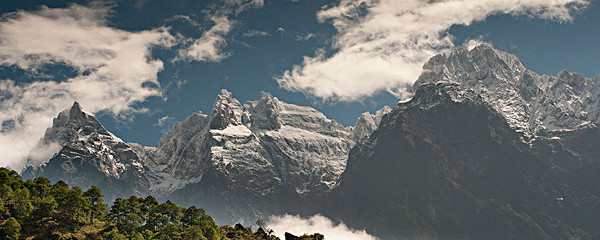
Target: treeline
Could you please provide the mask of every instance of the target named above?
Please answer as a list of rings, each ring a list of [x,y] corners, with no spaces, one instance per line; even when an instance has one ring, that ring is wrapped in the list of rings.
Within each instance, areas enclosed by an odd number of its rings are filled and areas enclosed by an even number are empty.
[[[109,240],[139,240],[150,239],[173,240],[274,240],[279,239],[272,235],[272,231],[260,227],[255,231],[238,224],[234,226],[217,226],[213,219],[201,209],[194,206],[185,208],[168,201],[160,204],[154,197],[150,196],[144,198],[135,196],[125,199],[117,199],[110,208],[103,201],[103,196],[100,189],[94,186],[84,191],[78,186],[69,187],[64,181],[59,181],[53,184],[47,179],[42,177],[31,180],[23,181],[17,172],[0,167],[0,239],[14,240],[19,239],[86,239]],[[322,240],[324,235],[319,234],[305,235],[298,237],[286,234],[286,239]]]

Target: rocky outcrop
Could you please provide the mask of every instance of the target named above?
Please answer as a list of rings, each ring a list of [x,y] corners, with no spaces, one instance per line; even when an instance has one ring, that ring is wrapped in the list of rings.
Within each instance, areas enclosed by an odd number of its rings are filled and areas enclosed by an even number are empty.
[[[371,114],[368,112],[362,113],[357,120],[353,129],[352,136],[353,140],[358,143],[367,139],[378,127],[384,115],[388,114],[392,109],[385,105],[382,109],[378,110],[375,114]]]

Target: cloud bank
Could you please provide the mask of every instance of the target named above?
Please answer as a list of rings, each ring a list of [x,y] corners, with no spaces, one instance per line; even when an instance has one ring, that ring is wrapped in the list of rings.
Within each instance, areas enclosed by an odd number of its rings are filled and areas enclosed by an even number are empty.
[[[88,111],[95,112],[103,111],[122,116],[144,110],[132,108],[133,104],[143,101],[150,97],[161,95],[157,74],[163,67],[163,61],[151,58],[151,49],[155,47],[171,47],[176,39],[164,28],[135,32],[129,32],[107,26],[107,17],[112,9],[106,6],[86,6],[73,4],[65,8],[54,8],[42,7],[36,11],[19,11],[3,15],[0,21],[0,66],[17,68],[32,74],[37,74],[47,66],[58,65],[71,68],[77,73],[72,78],[54,81],[18,82],[7,79],[0,79],[0,152],[3,156],[0,165],[10,167],[18,170],[22,168],[27,158],[47,160],[56,148],[52,146],[36,147],[46,128],[51,126],[52,120],[58,112],[69,107],[77,99]]]
[[[440,0],[436,1],[426,0],[342,0],[339,4],[324,8],[316,14],[319,21],[331,23],[337,30],[332,47],[334,51],[328,54],[325,50],[319,49],[314,56],[305,56],[303,62],[275,78],[281,87],[288,90],[302,92],[326,100],[353,101],[377,94],[385,90],[398,97],[406,96],[407,86],[411,85],[419,76],[423,64],[431,57],[437,54],[446,52],[455,47],[452,41],[452,37],[447,31],[452,25],[468,25],[477,21],[484,21],[489,15],[502,14],[520,15],[561,22],[572,22],[572,13],[586,7],[588,0]]]
[[[319,233],[324,235],[326,240],[376,240],[377,238],[369,234],[364,230],[356,230],[348,228],[345,224],[341,223],[337,224],[328,218],[318,214],[308,218],[302,218],[298,216],[288,215],[281,216],[271,216],[267,222],[266,227],[273,230],[275,235],[283,240],[286,231],[298,236],[306,233],[308,234]]]
[[[131,32],[111,27],[107,19],[112,13],[111,6],[94,3],[87,5],[72,4],[65,8],[50,8],[43,6],[37,11],[20,11],[4,14],[0,19],[0,67],[19,69],[26,74],[54,79],[48,81],[18,82],[8,79],[0,79],[0,151],[3,155],[0,164],[18,170],[22,169],[28,158],[33,165],[43,163],[61,148],[56,145],[40,145],[39,140],[60,111],[69,107],[76,99],[88,112],[105,112],[125,118],[133,114],[146,111],[132,106],[154,96],[161,97],[161,87],[156,76],[163,68],[163,61],[151,57],[151,50],[156,47],[171,48],[175,46],[181,47],[175,60],[210,62],[219,62],[231,55],[225,49],[227,43],[226,38],[236,24],[234,17],[247,9],[264,7],[264,0],[225,0],[203,13],[213,24],[200,38],[194,39],[171,35],[167,26],[143,31]],[[65,79],[56,79],[46,74],[54,66],[65,67],[74,71],[76,76]],[[182,19],[200,28],[201,24],[184,15],[176,15],[172,19]]]

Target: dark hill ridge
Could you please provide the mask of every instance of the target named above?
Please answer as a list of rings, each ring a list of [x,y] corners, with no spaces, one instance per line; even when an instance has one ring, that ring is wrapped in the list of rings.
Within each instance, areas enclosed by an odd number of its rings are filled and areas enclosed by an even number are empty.
[[[591,173],[598,169],[598,164],[591,164],[573,171],[568,171],[537,155],[533,148],[521,141],[520,135],[510,127],[506,120],[478,95],[456,83],[441,82],[419,86],[412,100],[398,105],[383,120],[379,127],[365,143],[355,146],[350,154],[346,170],[342,176],[340,185],[331,194],[323,211],[329,215],[346,221],[354,227],[364,228],[385,239],[596,239],[600,234],[596,219],[600,216],[598,193],[598,177]],[[564,161],[577,161],[575,156],[565,154],[557,157]],[[595,132],[585,136],[599,138]]]

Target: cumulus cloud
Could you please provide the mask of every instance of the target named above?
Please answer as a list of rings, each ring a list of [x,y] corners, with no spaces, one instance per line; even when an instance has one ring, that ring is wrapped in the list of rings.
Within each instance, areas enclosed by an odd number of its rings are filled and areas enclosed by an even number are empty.
[[[229,19],[227,15],[213,15],[210,20],[215,24],[210,29],[204,32],[201,38],[194,40],[190,46],[184,49],[180,49],[178,57],[174,60],[180,60],[212,62],[219,62],[229,56],[229,54],[223,50],[227,43],[225,37],[232,29],[234,22]]]
[[[35,74],[48,65],[59,65],[71,68],[77,73],[71,78],[52,81],[18,82],[6,79],[0,80],[0,152],[3,156],[0,165],[20,170],[28,157],[35,160],[47,158],[51,151],[56,151],[56,146],[36,146],[47,128],[52,125],[52,120],[61,110],[70,107],[75,99],[90,112],[107,112],[115,115],[123,116],[144,110],[131,107],[136,103],[142,102],[150,97],[161,95],[157,74],[163,67],[163,61],[151,58],[151,49],[158,46],[169,47],[173,45],[175,40],[166,27],[143,31],[130,32],[107,26],[107,17],[112,9],[106,6],[86,6],[73,4],[65,8],[53,8],[43,7],[35,11],[19,11],[3,15],[0,21],[0,65],[4,67],[15,67],[29,73]]]
[[[227,42],[226,38],[236,24],[236,21],[231,19],[234,16],[251,8],[259,8],[264,6],[264,0],[223,0],[224,5],[214,11],[209,17],[213,24],[211,28],[204,32],[201,38],[192,41],[192,44],[183,49],[179,49],[178,57],[173,60],[178,61],[182,60],[187,61],[220,62],[231,55],[225,49]],[[190,20],[188,16],[187,20]]]
[[[337,30],[332,46],[334,51],[329,53],[321,49],[313,56],[305,56],[303,62],[275,78],[279,85],[287,90],[303,92],[324,99],[343,101],[359,100],[386,90],[399,98],[406,94],[406,88],[418,78],[423,64],[434,55],[446,52],[455,47],[447,30],[454,25],[468,25],[476,21],[484,21],[489,15],[500,14],[520,15],[562,22],[572,22],[572,12],[580,10],[588,4],[588,0],[447,0],[443,1],[419,0],[341,0],[339,4],[322,8],[317,14],[318,21],[331,23]]]
[[[308,218],[302,218],[298,216],[290,215],[284,215],[282,216],[271,216],[266,224],[267,228],[274,230],[274,234],[278,237],[283,239],[286,231],[296,235],[319,233],[324,235],[326,240],[376,240],[377,238],[369,234],[364,230],[356,230],[348,228],[344,223],[335,223],[328,218],[318,214]]]

